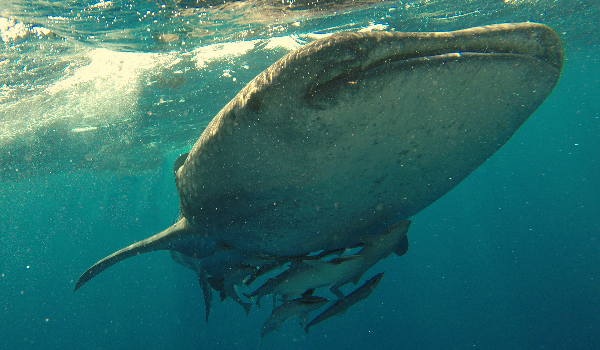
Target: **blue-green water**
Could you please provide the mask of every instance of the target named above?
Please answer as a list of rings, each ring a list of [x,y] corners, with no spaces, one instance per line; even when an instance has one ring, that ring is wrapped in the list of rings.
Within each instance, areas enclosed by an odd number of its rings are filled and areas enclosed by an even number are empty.
[[[116,265],[73,294],[74,280],[94,262],[120,248],[169,226],[177,213],[178,200],[172,177],[172,164],[178,153],[189,148],[209,121],[242,86],[294,46],[314,39],[315,33],[371,27],[401,30],[444,30],[499,22],[532,20],[550,25],[563,37],[566,58],[562,78],[551,96],[499,152],[447,195],[411,219],[410,250],[404,257],[391,256],[373,269],[387,272],[373,295],[341,316],[312,328],[309,336],[293,321],[265,337],[262,348],[310,349],[391,348],[420,349],[596,349],[600,347],[600,82],[599,40],[594,32],[600,17],[599,2],[548,1],[464,2],[453,1],[391,2],[359,9],[285,10],[269,3],[235,9],[191,10],[172,3],[162,3],[0,2],[0,297],[0,349],[257,349],[259,331],[270,310],[253,308],[249,318],[233,301],[214,302],[210,322],[205,324],[202,294],[194,273],[174,263],[165,251],[143,255]]]

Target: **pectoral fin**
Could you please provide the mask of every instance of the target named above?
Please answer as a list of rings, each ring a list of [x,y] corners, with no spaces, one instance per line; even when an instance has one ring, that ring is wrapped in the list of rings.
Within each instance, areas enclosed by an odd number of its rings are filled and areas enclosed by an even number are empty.
[[[397,247],[394,251],[396,255],[401,256],[407,253],[409,246],[409,242],[407,237],[405,234]]]
[[[110,255],[99,261],[87,270],[79,277],[74,290],[78,289],[94,277],[109,267],[130,257],[153,251],[162,250],[173,250],[180,251],[176,248],[186,245],[181,243],[186,241],[186,238],[193,235],[193,230],[184,216],[176,223],[162,232],[124,248]]]

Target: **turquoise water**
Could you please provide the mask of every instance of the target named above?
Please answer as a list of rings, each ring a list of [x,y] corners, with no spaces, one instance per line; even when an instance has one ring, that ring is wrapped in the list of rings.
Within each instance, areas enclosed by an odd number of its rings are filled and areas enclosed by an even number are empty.
[[[209,323],[205,324],[202,294],[194,273],[174,263],[165,251],[135,257],[109,269],[74,294],[74,281],[94,262],[117,249],[155,233],[171,224],[177,213],[178,199],[172,177],[172,163],[179,153],[188,150],[211,118],[253,77],[291,49],[330,31],[367,28],[410,31],[445,30],[499,22],[531,20],[548,24],[563,37],[566,58],[562,78],[551,96],[500,151],[445,197],[412,218],[409,253],[402,257],[391,256],[373,269],[387,272],[373,295],[341,316],[312,328],[308,337],[294,321],[264,338],[262,349],[280,348],[295,349],[403,348],[410,349],[597,349],[600,345],[600,158],[600,82],[599,41],[594,30],[600,17],[600,3],[589,1],[469,1],[384,2],[378,5],[284,8],[277,2],[227,4],[223,7],[197,10],[175,3],[0,2],[0,294],[0,349],[209,349],[257,348],[259,331],[270,310],[254,308],[249,317],[233,301],[214,302]]]

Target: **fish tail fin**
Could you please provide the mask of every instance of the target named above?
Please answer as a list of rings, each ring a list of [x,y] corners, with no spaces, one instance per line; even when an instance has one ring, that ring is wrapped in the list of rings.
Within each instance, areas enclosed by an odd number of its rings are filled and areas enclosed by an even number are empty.
[[[260,302],[261,296],[257,297],[255,302],[257,306],[260,310],[261,307]],[[252,294],[242,293],[247,299],[253,300],[253,296]]]
[[[334,285],[334,286],[331,287],[330,290],[333,294],[337,296],[340,300],[347,301],[346,297],[339,289],[339,287]]]
[[[248,317],[251,309],[252,304],[250,303],[242,303],[242,307],[243,307],[245,312]]]
[[[212,295],[212,291],[210,286],[207,281],[206,275],[203,271],[202,273],[198,273],[198,277],[203,293],[205,305],[206,321],[206,323],[208,323],[209,315],[211,308]]]

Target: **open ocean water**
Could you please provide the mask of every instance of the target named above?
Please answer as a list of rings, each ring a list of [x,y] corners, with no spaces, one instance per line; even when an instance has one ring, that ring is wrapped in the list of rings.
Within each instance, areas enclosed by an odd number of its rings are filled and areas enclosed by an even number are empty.
[[[168,227],[177,214],[178,198],[171,175],[174,158],[189,149],[211,119],[245,84],[287,52],[326,33],[359,29],[410,31],[450,30],[494,23],[532,21],[548,24],[561,36],[565,47],[565,63],[561,80],[551,95],[505,146],[451,192],[411,219],[410,248],[404,257],[389,256],[372,270],[387,272],[374,294],[344,314],[312,328],[309,336],[293,320],[265,337],[261,349],[600,349],[600,40],[598,34],[600,2],[596,0],[414,1],[391,2],[357,1],[342,4],[331,1],[284,3],[279,1],[215,3],[187,1],[0,1],[0,349],[257,349],[259,329],[271,310],[254,308],[248,317],[229,299],[222,303],[214,299],[210,322],[205,325],[202,293],[194,273],[173,262],[166,251],[142,255],[113,266],[76,293],[72,290],[79,275],[102,257]]]

